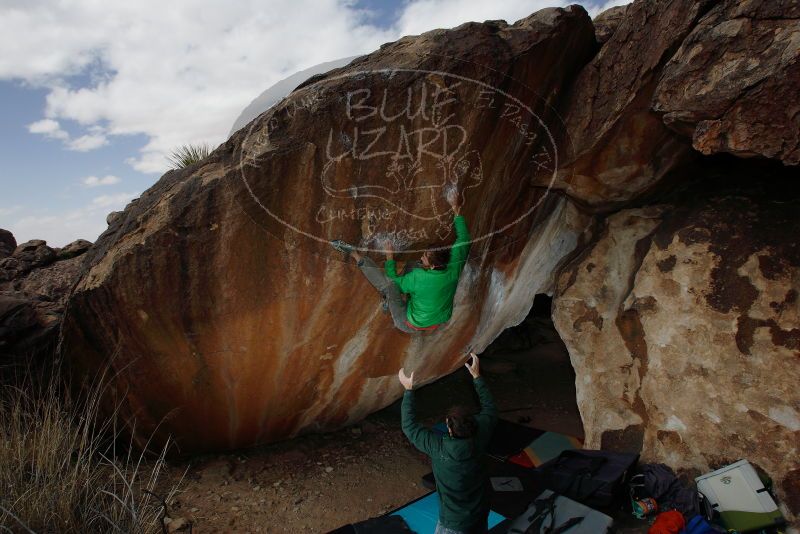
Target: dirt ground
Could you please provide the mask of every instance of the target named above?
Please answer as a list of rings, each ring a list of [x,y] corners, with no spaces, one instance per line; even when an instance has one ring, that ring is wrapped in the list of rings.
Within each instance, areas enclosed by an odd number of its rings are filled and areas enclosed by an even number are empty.
[[[400,431],[399,402],[352,427],[328,434],[303,436],[283,442],[231,454],[200,457],[170,465],[168,481],[175,482],[184,476],[180,491],[170,507],[170,517],[181,519],[172,528],[189,521],[195,533],[230,532],[326,532],[343,525],[380,515],[428,492],[421,484],[421,477],[430,471],[429,459],[412,447]],[[530,317],[527,322],[529,327],[506,331],[482,356],[482,369],[503,418],[538,428],[582,436],[583,431],[575,400],[574,374],[565,348],[548,319]],[[469,374],[463,369],[417,391],[418,417],[431,424],[440,420],[445,410],[454,403],[477,405]]]
[[[182,490],[171,507],[172,516],[191,520],[194,532],[326,532],[348,523],[379,515],[427,492],[419,484],[420,477],[430,471],[426,458],[408,445],[397,423],[389,417],[374,415],[359,425],[330,434],[306,436],[269,446],[228,455],[199,458],[186,465],[176,465],[169,471],[173,479],[186,469]]]

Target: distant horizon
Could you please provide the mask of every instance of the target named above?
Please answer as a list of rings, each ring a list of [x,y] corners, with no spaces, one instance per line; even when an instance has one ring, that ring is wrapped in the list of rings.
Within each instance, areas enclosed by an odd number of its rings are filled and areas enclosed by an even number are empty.
[[[94,242],[106,228],[106,215],[121,209],[157,181],[169,168],[165,155],[180,144],[205,143],[215,148],[225,140],[236,118],[262,92],[296,72],[336,59],[370,53],[386,42],[438,28],[451,28],[464,22],[503,19],[512,23],[546,7],[563,7],[577,2],[538,0],[508,0],[491,6],[477,0],[416,0],[389,3],[377,0],[273,1],[266,5],[248,0],[225,6],[210,1],[204,8],[146,1],[137,4],[134,13],[125,5],[98,6],[86,0],[66,9],[53,0],[0,8],[0,39],[8,53],[0,62],[0,99],[4,121],[0,123],[3,194],[0,204],[0,228],[11,231],[18,243],[40,238],[56,248],[81,238]],[[580,1],[591,16],[629,0]],[[96,20],[108,21],[99,27]]]

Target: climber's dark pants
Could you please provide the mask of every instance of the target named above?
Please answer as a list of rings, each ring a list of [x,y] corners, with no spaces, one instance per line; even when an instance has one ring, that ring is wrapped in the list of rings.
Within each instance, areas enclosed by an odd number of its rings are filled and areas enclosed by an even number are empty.
[[[388,278],[383,269],[377,266],[371,258],[363,256],[357,265],[371,285],[377,289],[382,296],[387,302],[388,306],[394,325],[397,329],[407,333],[414,333],[417,331],[407,324],[407,303],[395,282]]]

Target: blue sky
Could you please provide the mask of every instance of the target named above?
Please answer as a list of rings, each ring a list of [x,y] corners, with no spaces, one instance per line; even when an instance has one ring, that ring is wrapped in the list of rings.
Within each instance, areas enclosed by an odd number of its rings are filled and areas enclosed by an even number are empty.
[[[505,19],[511,23],[545,6],[575,3],[553,0],[408,0],[401,2],[373,0],[241,0],[230,2],[211,0],[180,1],[142,0],[130,3],[75,0],[68,6],[57,0],[5,0],[0,6],[0,109],[0,227],[13,231],[19,243],[36,238],[46,239],[51,246],[60,246],[79,238],[94,240],[105,228],[106,214],[120,209],[157,180],[169,168],[164,155],[179,144],[206,142],[214,146],[223,141],[239,112],[264,89],[295,72],[323,62],[372,51],[385,42],[438,27],[451,27],[470,20]],[[627,0],[581,1],[591,15]]]

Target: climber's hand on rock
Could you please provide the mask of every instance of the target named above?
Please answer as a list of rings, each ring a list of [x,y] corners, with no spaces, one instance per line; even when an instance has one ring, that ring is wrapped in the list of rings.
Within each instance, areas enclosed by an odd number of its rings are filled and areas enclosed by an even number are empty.
[[[387,259],[389,260],[393,259],[394,255],[394,248],[392,243],[391,240],[387,239],[384,242],[384,249],[386,256]]]
[[[410,376],[406,376],[403,368],[401,368],[398,373],[398,377],[400,382],[406,390],[411,390],[413,387],[413,383],[414,373],[412,372]]]
[[[465,365],[468,370],[474,379],[476,379],[480,376],[479,359],[477,355],[473,352],[470,352],[470,356]]]
[[[457,215],[460,208],[460,195],[457,187],[453,186],[448,188],[445,196],[448,203],[454,210]]]

